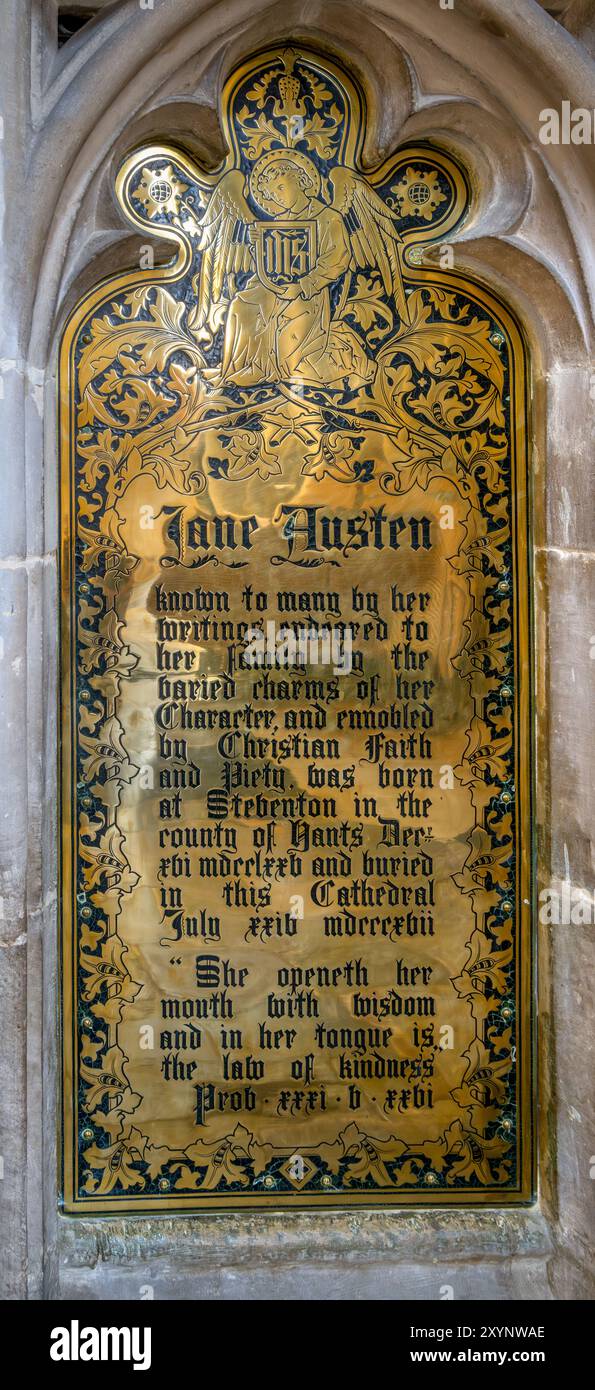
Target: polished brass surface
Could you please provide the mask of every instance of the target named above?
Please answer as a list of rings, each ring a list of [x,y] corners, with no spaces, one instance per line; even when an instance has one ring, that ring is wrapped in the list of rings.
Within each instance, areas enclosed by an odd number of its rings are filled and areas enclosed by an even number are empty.
[[[64,333],[61,357],[63,735],[62,739],[63,1169],[65,1210],[76,1213],[290,1206],[508,1203],[528,1200],[532,1192],[530,643],[527,542],[527,358],[516,320],[491,292],[458,270],[449,239],[473,198],[464,170],[450,154],[426,144],[397,150],[379,169],[362,170],[365,99],[337,60],[298,46],[256,54],[230,76],[221,99],[228,158],[210,174],[171,146],[148,146],[127,157],[116,180],[120,205],[136,227],[174,242],[177,256],[166,268],[135,268],[96,287],[75,310]]]

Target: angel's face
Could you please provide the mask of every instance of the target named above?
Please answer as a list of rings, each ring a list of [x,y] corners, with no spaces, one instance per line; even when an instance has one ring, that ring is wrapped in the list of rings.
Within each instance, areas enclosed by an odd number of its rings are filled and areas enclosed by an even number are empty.
[[[289,164],[271,169],[268,175],[267,184],[270,197],[279,207],[285,210],[290,210],[304,201],[304,194],[300,179],[300,171],[294,166]]]

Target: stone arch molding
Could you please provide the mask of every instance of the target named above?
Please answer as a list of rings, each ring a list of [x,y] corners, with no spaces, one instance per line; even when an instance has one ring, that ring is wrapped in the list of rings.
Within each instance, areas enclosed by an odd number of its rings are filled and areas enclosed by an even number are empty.
[[[115,166],[123,153],[150,134],[174,135],[207,162],[217,163],[222,154],[220,133],[213,117],[224,74],[238,58],[260,44],[295,37],[331,48],[353,63],[369,95],[371,133],[365,153],[371,163],[399,143],[428,138],[458,154],[470,169],[475,195],[471,215],[457,236],[457,263],[502,292],[527,326],[534,353],[534,395],[545,407],[534,441],[536,548],[565,547],[584,536],[582,477],[568,475],[567,462],[577,454],[577,419],[567,401],[587,402],[591,373],[592,323],[594,193],[587,148],[543,146],[539,144],[539,111],[563,101],[595,108],[594,74],[583,50],[531,0],[458,0],[452,11],[439,8],[435,0],[381,0],[377,3],[268,3],[264,0],[233,0],[212,5],[198,0],[164,0],[142,13],[137,0],[125,0],[101,14],[49,64],[33,63],[29,186],[35,214],[16,238],[28,275],[19,310],[31,393],[39,406],[44,380],[48,388],[43,425],[34,411],[24,446],[31,480],[26,521],[29,549],[36,553],[39,522],[30,518],[44,495],[42,553],[52,555],[56,546],[54,503],[56,484],[54,351],[61,327],[74,301],[101,275],[128,266],[138,247],[116,213],[111,194]],[[555,828],[541,839],[542,874],[549,880],[562,866],[562,839]],[[37,875],[39,903],[53,890],[53,858],[50,847]],[[546,819],[551,760],[544,748],[537,816]],[[42,43],[31,3],[21,7],[19,23],[33,26],[34,56]],[[544,1189],[553,1213],[557,1201],[553,1160],[547,1166]],[[45,672],[54,670],[52,623],[44,634]],[[538,705],[550,692],[544,651],[539,674]],[[50,751],[44,773],[44,797],[51,802],[54,775]],[[32,458],[40,450],[42,427],[45,435],[44,475]],[[551,1057],[544,1063],[543,1084],[550,1087]],[[53,1177],[48,1190],[48,1223],[52,1222]],[[49,700],[50,750],[56,711]],[[546,598],[538,617],[548,624]],[[40,1131],[30,1141],[42,1148]]]

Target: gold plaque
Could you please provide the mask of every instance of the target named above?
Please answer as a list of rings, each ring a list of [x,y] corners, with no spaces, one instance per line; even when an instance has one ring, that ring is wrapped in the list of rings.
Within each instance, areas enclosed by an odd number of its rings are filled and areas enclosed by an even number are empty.
[[[366,106],[358,85],[337,61],[300,47],[259,53],[231,75],[221,97],[226,163],[209,173],[173,147],[152,145],[128,156],[116,179],[120,206],[135,227],[176,244],[172,263],[152,269],[149,243],[138,267],[99,284],[78,306],[66,327],[61,355],[63,724],[62,728],[63,1176],[66,1211],[98,1213],[334,1206],[505,1204],[530,1200],[532,1188],[531,744],[527,513],[527,358],[519,326],[500,300],[460,270],[448,238],[467,214],[472,192],[455,157],[426,143],[401,149],[371,172],[361,165]]]

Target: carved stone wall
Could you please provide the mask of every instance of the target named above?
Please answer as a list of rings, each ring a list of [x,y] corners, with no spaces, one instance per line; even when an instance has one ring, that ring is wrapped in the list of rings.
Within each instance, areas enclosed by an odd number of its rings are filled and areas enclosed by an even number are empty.
[[[2,1114],[4,1297],[138,1297],[148,1284],[160,1298],[441,1298],[451,1288],[453,1298],[592,1297],[588,1271],[595,1143],[593,1087],[592,925],[535,925],[538,936],[540,1187],[538,1203],[527,1211],[380,1213],[74,1221],[58,1216],[56,1166],[57,812],[57,519],[56,364],[59,333],[73,302],[101,275],[136,263],[141,242],[120,221],[111,192],[114,168],[127,150],[152,137],[174,137],[204,161],[216,163],[223,153],[216,114],[221,77],[233,62],[266,40],[310,39],[346,56],[367,88],[371,117],[367,154],[371,162],[400,142],[428,138],[461,155],[473,174],[476,196],[473,215],[453,241],[454,263],[502,293],[525,324],[533,348],[533,476],[531,553],[535,614],[538,888],[563,885],[593,896],[591,736],[592,706],[593,562],[589,466],[593,416],[593,150],[591,145],[543,145],[539,139],[539,114],[545,107],[595,107],[595,68],[586,48],[593,26],[592,4],[557,6],[569,32],[536,0],[458,0],[447,10],[432,0],[372,0],[368,3],[161,0],[143,10],[135,0],[91,7],[97,16],[58,49],[56,0],[4,0],[0,57],[6,114],[2,159],[4,218],[2,393],[4,488],[1,511],[2,760],[4,791],[0,836],[2,961],[0,1065]]]

